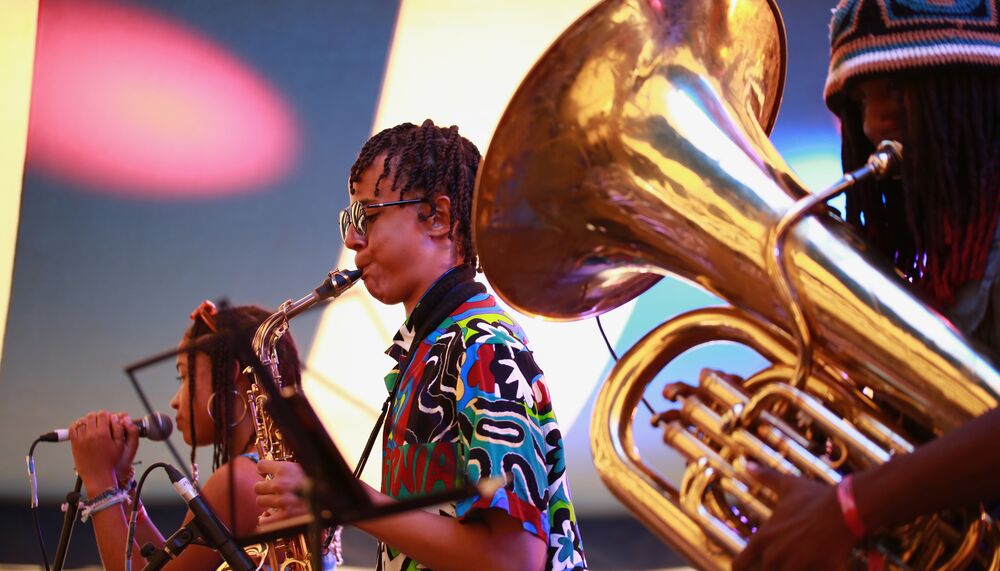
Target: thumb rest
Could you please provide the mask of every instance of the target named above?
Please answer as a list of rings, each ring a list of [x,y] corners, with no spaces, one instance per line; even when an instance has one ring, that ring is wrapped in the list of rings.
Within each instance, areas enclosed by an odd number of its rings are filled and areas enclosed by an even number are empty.
[[[256,433],[255,447],[260,459],[279,461],[295,461],[294,454],[288,446],[276,424],[266,410],[268,394],[261,386],[261,382],[272,382],[282,392],[301,390],[301,388],[282,384],[277,347],[280,338],[288,331],[289,321],[317,304],[340,295],[354,285],[361,276],[361,272],[357,270],[331,270],[323,283],[307,295],[296,301],[288,300],[274,313],[264,320],[255,333],[252,346],[255,355],[270,374],[271,380],[258,378],[250,366],[244,372],[254,377],[248,392],[248,401]],[[277,539],[244,548],[260,568],[266,564],[273,570],[288,571],[295,570],[316,571],[309,550],[309,543],[304,533],[292,537]],[[333,530],[332,547],[337,564],[341,564],[340,543],[340,527]],[[218,569],[226,569],[225,564]]]
[[[591,441],[597,470],[612,493],[661,538],[699,568],[727,570],[755,527],[768,518],[777,498],[747,471],[747,460],[833,484],[845,474],[880,464],[997,406],[1000,375],[953,327],[915,297],[892,271],[884,271],[844,223],[830,215],[808,215],[811,196],[767,139],[780,103],[785,67],[785,32],[774,0],[604,0],[589,11],[559,37],[523,80],[496,128],[479,173],[473,214],[476,243],[484,272],[498,295],[519,312],[564,320],[600,315],[636,297],[666,274],[689,280],[729,302],[734,307],[691,312],[657,327],[625,355],[602,386],[593,411]],[[654,419],[664,424],[664,439],[688,461],[681,483],[673,483],[643,462],[632,433],[636,409],[648,384],[673,358],[691,347],[724,339],[745,344],[773,363],[745,381],[707,371],[697,386],[670,384],[664,392],[677,406]],[[956,569],[973,557],[999,567],[995,522],[975,512],[932,516],[895,531],[886,542],[898,567]]]

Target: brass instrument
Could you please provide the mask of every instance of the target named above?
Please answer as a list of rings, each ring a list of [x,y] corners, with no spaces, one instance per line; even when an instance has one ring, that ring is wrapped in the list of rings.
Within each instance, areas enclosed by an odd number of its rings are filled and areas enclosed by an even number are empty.
[[[746,471],[746,460],[835,484],[844,473],[876,465],[997,406],[1000,375],[950,324],[915,298],[896,275],[876,264],[844,223],[829,214],[814,214],[794,223],[790,216],[814,212],[800,201],[812,197],[773,148],[767,136],[777,114],[784,80],[786,37],[774,0],[603,0],[556,39],[519,87],[498,125],[479,173],[473,213],[475,238],[483,270],[497,293],[518,311],[559,321],[603,314],[640,294],[666,274],[689,280],[728,301],[734,307],[697,310],[656,327],[621,359],[600,391],[592,420],[592,449],[599,474],[614,494],[650,529],[699,568],[727,569],[755,526],[769,517],[775,497]],[[642,460],[633,436],[633,419],[646,387],[673,358],[693,346],[723,340],[746,344],[773,364],[744,382],[706,370],[697,386],[671,383],[664,392],[677,406],[655,418],[666,426],[664,439],[688,460],[682,482],[672,482]],[[955,568],[978,556],[978,541],[996,527],[984,514],[971,513],[945,524],[939,516],[924,518],[893,538],[893,563],[919,568]],[[986,555],[988,566],[1000,568],[995,546]],[[787,295],[768,294],[783,283]]]
[[[275,384],[282,392],[295,391],[295,387],[282,385],[277,352],[277,343],[288,330],[290,320],[320,302],[339,296],[353,286],[362,275],[359,270],[333,270],[319,287],[295,302],[289,300],[282,304],[279,310],[268,317],[257,329],[252,344],[253,351],[263,366],[267,368]],[[253,375],[253,369],[248,367],[246,373],[254,376],[248,395],[248,401],[256,433],[256,449],[260,459],[280,461],[294,461],[294,457],[284,440],[280,431],[266,411],[267,392],[260,387],[262,380]],[[289,538],[281,538],[247,548],[247,552],[260,565],[267,563],[270,569],[283,571],[300,570],[313,571],[306,535],[300,534]],[[339,528],[335,532],[333,547],[338,565],[340,561]]]

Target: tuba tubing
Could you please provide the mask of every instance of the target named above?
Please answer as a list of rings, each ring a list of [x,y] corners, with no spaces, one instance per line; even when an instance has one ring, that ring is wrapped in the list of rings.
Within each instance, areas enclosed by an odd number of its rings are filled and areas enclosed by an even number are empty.
[[[785,68],[785,32],[774,0],[605,0],[590,10],[560,36],[526,76],[501,117],[479,172],[474,202],[474,236],[484,272],[498,295],[519,312],[551,319],[578,319],[606,312],[636,297],[666,274],[694,283],[729,302],[734,308],[698,311],[657,327],[624,356],[600,390],[592,419],[592,448],[599,473],[615,495],[662,538],[702,568],[725,569],[748,535],[734,533],[735,525],[717,520],[719,496],[755,499],[742,507],[753,519],[767,519],[768,494],[745,473],[746,459],[835,483],[842,473],[878,464],[997,406],[1000,374],[958,330],[913,295],[901,278],[869,254],[847,225],[830,214],[811,214],[787,229],[782,239],[783,267],[811,339],[812,373],[790,384],[791,371],[802,371],[795,337],[800,328],[785,299],[774,293],[772,241],[775,229],[809,194],[766,137],[779,108]],[[631,432],[637,405],[646,386],[673,357],[689,347],[722,339],[746,343],[775,364],[738,386],[710,373],[693,392],[706,393],[711,415],[693,405],[698,399],[675,386],[666,388],[684,407],[661,418],[674,427],[664,436],[690,460],[683,482],[674,485],[642,463]],[[833,440],[836,454],[824,459],[809,451],[809,435],[798,434],[783,411],[800,404],[802,417]],[[715,448],[702,446],[713,429],[734,440]],[[915,435],[897,431],[899,415],[921,427]],[[923,555],[912,551],[906,564],[922,568]]]

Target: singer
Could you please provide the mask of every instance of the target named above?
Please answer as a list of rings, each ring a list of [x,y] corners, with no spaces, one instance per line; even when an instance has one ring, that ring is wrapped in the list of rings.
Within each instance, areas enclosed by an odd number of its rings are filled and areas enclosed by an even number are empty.
[[[256,327],[272,312],[256,306],[244,306],[220,310],[206,300],[190,315],[192,322],[182,338],[181,346],[210,333],[231,332],[206,352],[182,352],[177,356],[178,389],[170,404],[176,415],[176,425],[191,448],[192,473],[196,480],[195,447],[212,445],[213,472],[202,487],[202,496],[234,535],[247,534],[255,528],[261,511],[255,504],[254,484],[259,481],[254,450],[255,434],[246,399],[249,382],[237,357],[237,344],[250,345]],[[133,461],[139,446],[139,428],[127,414],[102,411],[90,413],[70,425],[69,432],[75,465],[85,487],[88,503],[84,511],[92,521],[104,569],[124,570],[129,507],[134,498],[135,483]],[[221,556],[207,547],[191,545],[165,568],[180,570],[214,570],[222,561]],[[165,538],[139,504],[132,566],[139,570],[146,564],[139,552],[147,542],[161,548]],[[300,384],[300,370],[297,350],[291,336],[286,333],[277,346],[284,383]],[[189,511],[185,519],[185,525],[195,516]]]
[[[425,569],[448,570],[496,569],[585,571],[586,563],[569,490],[562,437],[541,369],[535,362],[522,329],[474,279],[477,260],[471,233],[472,190],[481,155],[473,144],[458,133],[457,127],[441,128],[429,120],[419,126],[407,123],[379,132],[364,145],[349,175],[350,205],[341,215],[341,231],[346,247],[356,252],[355,261],[369,293],[383,304],[403,304],[408,317],[387,352],[395,367],[384,379],[392,402],[383,428],[381,493],[368,489],[373,502],[382,503],[452,487],[460,480],[507,477],[506,484],[490,496],[475,496],[442,507],[438,515],[419,510],[358,523],[359,528],[380,540],[378,567],[380,571]],[[303,508],[292,492],[302,473],[295,464],[261,461],[259,470],[277,476],[257,485],[259,504],[292,513]]]

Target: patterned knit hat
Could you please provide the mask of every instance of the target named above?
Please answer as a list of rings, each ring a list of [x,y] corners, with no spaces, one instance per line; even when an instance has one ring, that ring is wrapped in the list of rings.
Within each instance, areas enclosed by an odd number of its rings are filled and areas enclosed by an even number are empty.
[[[834,110],[849,83],[863,77],[885,73],[954,65],[968,65],[1000,69],[1000,25],[998,21],[998,0],[840,0],[830,24],[831,52],[829,72],[824,92],[827,105]]]

